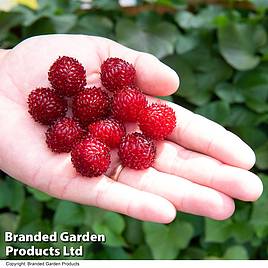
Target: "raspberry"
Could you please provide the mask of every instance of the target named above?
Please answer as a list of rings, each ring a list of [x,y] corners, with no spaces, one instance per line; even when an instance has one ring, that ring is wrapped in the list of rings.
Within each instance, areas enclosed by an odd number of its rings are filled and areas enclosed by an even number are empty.
[[[101,175],[105,173],[109,167],[110,161],[110,152],[108,147],[102,142],[94,137],[90,136],[79,143],[74,147],[71,153],[71,159],[74,167],[81,175],[89,177],[96,177]]]
[[[111,148],[115,148],[118,147],[122,137],[126,134],[126,131],[124,125],[114,119],[105,119],[93,123],[88,127],[89,133],[103,142],[108,146]]]
[[[124,121],[134,122],[138,120],[137,119],[139,113],[142,109],[146,107],[147,103],[146,97],[145,96],[137,87],[133,86],[127,86],[122,89],[116,92],[114,95],[112,103],[112,112],[114,117],[119,120]]]
[[[141,133],[135,132],[123,137],[119,147],[119,151],[118,154],[121,160],[123,165],[136,170],[145,169],[150,167],[153,163],[155,158],[156,152],[156,148],[154,142]]]
[[[50,68],[48,74],[48,78],[52,86],[56,91],[60,95],[67,96],[69,97],[75,95],[79,92],[83,90],[86,85],[86,72],[84,68],[81,63],[80,63],[74,58],[66,56],[62,56],[57,59]]]
[[[83,130],[80,126],[78,122],[71,118],[65,117],[61,119],[60,119],[46,131],[46,142],[49,148],[53,151],[58,153],[63,152],[70,152],[74,145],[81,140],[84,134]]]
[[[88,88],[81,92],[76,96],[74,97],[72,106],[73,110],[73,116],[79,120],[81,124],[85,125],[85,126],[92,122],[93,122],[105,117],[108,113],[110,109],[110,99],[107,94],[107,93],[102,90],[100,89],[102,88],[91,87],[93,88]]]
[[[175,113],[172,108],[171,108],[164,104],[159,104],[155,103],[143,109],[140,113],[138,119],[139,126],[141,131],[148,137],[152,139],[158,140],[162,140],[168,136],[172,132],[176,125],[176,118]]]
[[[59,118],[64,116],[66,114],[67,108],[67,101],[64,99],[58,96],[53,90],[49,88],[45,88],[41,87],[34,90],[29,94],[28,99],[28,111],[36,122],[47,125],[51,124]]]
[[[136,72],[132,64],[129,63],[121,59],[117,58],[108,58],[102,63],[101,68],[101,80],[103,85],[107,90],[112,91],[116,91],[120,89],[124,86],[128,86],[134,84],[135,82],[135,78]]]

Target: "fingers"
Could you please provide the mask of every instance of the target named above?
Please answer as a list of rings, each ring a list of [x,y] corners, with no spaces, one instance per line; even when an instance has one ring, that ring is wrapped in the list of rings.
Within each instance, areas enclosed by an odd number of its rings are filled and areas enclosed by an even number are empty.
[[[237,136],[227,130],[218,124],[202,116],[195,114],[188,110],[175,104],[153,98],[149,98],[150,101],[157,101],[166,103],[174,109],[177,119],[177,126],[168,139],[186,148],[195,151],[208,155],[226,164],[227,164],[245,169],[250,169],[255,163],[255,155],[252,149]]]
[[[246,201],[254,201],[260,197],[263,187],[261,180],[254,174],[246,170],[224,164],[208,156],[188,150],[174,143],[166,141],[158,142],[157,147],[157,155],[154,167],[160,171],[183,177],[201,185],[203,185],[224,193],[234,198]]]
[[[60,178],[60,188],[64,191],[57,191],[53,194],[60,198],[87,205],[91,205],[95,206],[127,215],[141,220],[162,223],[169,223],[176,217],[176,211],[173,205],[167,200],[159,196],[149,193],[143,192],[112,180],[104,176],[97,178],[91,178],[77,177],[68,179]],[[63,188],[62,185],[63,181],[65,181],[65,185]]]
[[[123,46],[113,41],[109,40],[109,45],[110,57],[119,57],[124,59],[130,62],[134,65],[136,70],[137,84],[144,92],[150,95],[154,95],[161,96],[169,95],[173,93],[178,89],[179,85],[179,78],[175,71],[166,65],[161,62],[155,57],[153,55],[136,51]]]
[[[206,216],[214,219],[221,220],[225,219],[231,216],[234,211],[234,203],[231,198],[215,190],[191,182],[183,178],[157,171],[156,169],[152,168],[145,170],[137,171],[126,168],[124,168],[120,174],[119,181],[143,191],[147,191],[161,196],[167,199],[180,211],[203,216]]]

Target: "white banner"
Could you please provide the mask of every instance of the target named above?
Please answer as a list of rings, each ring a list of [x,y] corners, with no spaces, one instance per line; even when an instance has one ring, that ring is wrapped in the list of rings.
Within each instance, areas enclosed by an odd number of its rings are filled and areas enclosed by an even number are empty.
[[[239,268],[237,267],[250,268],[254,267],[263,268],[268,268],[268,261],[238,261],[219,260],[187,261],[182,261],[178,260],[170,261],[147,260],[149,261],[139,260],[141,261],[135,260],[126,261],[124,260],[120,261],[108,260],[93,260],[71,261],[65,260],[45,261],[20,260],[16,261],[10,260],[2,260],[0,263],[0,268],[23,267],[59,267],[68,268],[72,267],[87,268],[91,267],[98,268],[102,268],[106,267],[113,268],[124,268],[128,267],[129,268],[146,267],[151,266],[155,268],[164,268],[162,267],[171,268],[176,268],[180,267],[185,268],[216,268],[214,267],[221,268]]]

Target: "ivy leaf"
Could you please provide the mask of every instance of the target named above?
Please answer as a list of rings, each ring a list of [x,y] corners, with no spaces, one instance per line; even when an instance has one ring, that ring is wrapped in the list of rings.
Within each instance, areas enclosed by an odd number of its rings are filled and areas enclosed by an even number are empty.
[[[215,89],[215,94],[224,101],[228,102],[229,103],[240,103],[244,102],[245,98],[244,97],[238,88],[237,88],[232,84],[225,82],[218,84]]]
[[[75,24],[77,20],[77,16],[73,14],[61,14],[63,15],[51,16],[50,19],[54,27],[56,33],[65,33],[69,31]]]
[[[4,232],[9,231],[13,233],[15,233],[18,225],[19,216],[11,213],[3,213],[1,214],[0,215],[0,247],[1,249],[0,254],[0,258],[5,258],[6,256],[4,250],[4,249],[8,244],[4,239]]]
[[[234,127],[232,129],[236,134],[253,148],[255,149],[259,147],[264,144],[267,140],[268,139],[268,135],[265,132],[265,131],[259,128],[255,128],[249,125],[248,126]],[[238,124],[239,122],[241,120],[238,120]],[[232,114],[231,117],[232,119]]]
[[[205,221],[205,242],[211,242],[222,243],[228,240],[232,235],[230,232],[232,224],[230,220],[221,221],[217,221],[206,218]]]
[[[22,207],[21,210],[20,217],[20,221],[19,225],[21,226],[33,221],[36,220],[40,219],[42,214],[43,208],[43,207],[42,203],[38,202],[38,201],[31,197],[28,197],[24,202]]]
[[[268,195],[268,191],[264,191],[262,195],[257,201],[253,203],[253,207],[250,222],[252,225],[256,233],[259,238],[263,238],[267,236],[268,234],[268,213],[264,213],[267,211]],[[264,187],[264,189],[268,189],[268,176],[265,174],[258,174],[259,176],[262,180]]]
[[[32,193],[35,199],[42,202],[46,202],[51,200],[54,198],[50,196],[49,195],[34,188],[28,187],[27,188],[28,192]]]
[[[227,119],[226,125],[232,127],[240,127],[253,126],[257,124],[257,121],[258,115],[250,110],[246,107],[242,105],[234,105],[231,107],[231,111],[229,116]]]
[[[175,70],[178,74],[180,78],[180,88],[178,92],[179,95],[188,99],[189,98],[193,97],[196,93],[196,89],[197,85],[195,76],[191,67],[182,57],[175,55],[173,56],[169,56],[164,59],[163,60],[164,63],[168,65]]]
[[[223,258],[229,260],[245,260],[249,259],[248,253],[245,247],[237,245],[227,248],[224,254]]]
[[[166,225],[144,222],[143,227],[145,234],[145,239],[152,252],[154,259],[175,259],[181,249],[183,249],[187,247],[190,241],[193,236],[194,231],[192,225],[186,222],[182,222],[177,220],[169,225]]]
[[[225,125],[229,118],[231,113],[230,107],[228,103],[221,101],[215,101],[203,106],[196,109],[195,112],[204,116],[208,118],[221,124]]]
[[[60,201],[56,209],[53,221],[55,225],[59,224],[69,226],[80,226],[84,221],[84,211],[81,205],[72,202],[66,201]]]
[[[87,14],[80,17],[79,17],[78,21],[74,27],[68,32],[73,33],[75,33],[91,35],[102,36],[110,38],[112,37],[113,27],[113,22],[108,18],[104,16],[97,15],[91,14]]]
[[[266,142],[258,148],[256,150],[256,165],[259,169],[263,170],[268,169],[268,142]]]
[[[126,19],[120,19],[116,25],[116,35],[117,41],[131,48],[141,51],[150,53],[154,55],[159,58],[162,58],[168,55],[173,53],[178,31],[176,28],[176,26],[170,23],[163,21],[154,24],[144,23],[140,25],[139,23]]]
[[[221,53],[225,60],[233,67],[238,70],[248,70],[253,68],[257,66],[260,61],[260,57],[256,55],[256,45],[254,40],[254,36],[252,36],[256,29],[254,26],[247,24],[230,23],[224,26],[219,27],[218,31],[219,47]],[[265,32],[262,34],[266,34]]]
[[[212,6],[212,5],[205,8],[201,9],[199,13],[197,14],[196,15],[188,11],[183,10],[183,11],[178,12],[175,16],[175,20],[181,28],[188,30],[193,29],[212,29],[216,27],[216,18],[222,13],[222,9],[220,7]]]
[[[190,51],[198,46],[199,42],[199,40],[197,36],[192,34],[187,34],[185,35],[179,34],[177,38],[176,45],[176,50],[177,54],[183,54]]]
[[[19,182],[12,178],[8,176],[6,176],[6,180],[4,181],[0,181],[0,208],[2,208],[7,207],[11,209],[11,211],[19,212],[22,206],[25,199],[25,193],[23,185]]]
[[[268,111],[268,76],[267,78],[268,64],[262,64],[255,69],[250,71],[238,73],[235,78],[235,86],[240,89],[241,95],[242,93],[245,99],[246,105],[254,111],[261,113]]]
[[[105,234],[106,238],[106,245],[113,246],[121,246],[125,245],[124,238],[123,240],[122,233],[125,227],[125,223],[122,216],[118,214],[111,212],[104,212],[100,218],[96,218],[92,226],[92,228],[96,233],[101,234]]]

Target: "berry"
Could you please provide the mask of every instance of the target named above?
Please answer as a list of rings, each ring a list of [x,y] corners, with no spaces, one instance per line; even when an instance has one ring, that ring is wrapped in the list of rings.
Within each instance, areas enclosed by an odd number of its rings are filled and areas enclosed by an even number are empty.
[[[112,112],[114,117],[119,120],[124,121],[134,122],[138,120],[137,119],[139,113],[142,109],[146,107],[147,103],[146,97],[145,96],[137,87],[133,86],[126,86],[120,90],[115,93],[113,98],[112,105]]]
[[[74,145],[81,140],[84,134],[83,130],[80,126],[78,122],[71,118],[65,117],[63,118],[58,120],[55,124],[50,127],[49,128],[46,133],[46,142],[49,148],[53,151],[58,153],[63,152],[70,152]]]
[[[171,108],[164,104],[159,104],[155,103],[143,109],[140,113],[138,119],[139,126],[141,131],[148,137],[152,139],[158,140],[162,140],[168,136],[172,132],[176,125],[176,118],[175,113],[172,108]]]
[[[135,77],[136,73],[135,69],[132,64],[129,63],[121,59],[117,58],[108,58],[102,63],[101,68],[101,80],[103,85],[107,90],[112,91],[116,91],[120,89],[124,86],[134,85],[135,81]]]
[[[125,126],[116,120],[111,118],[112,119],[106,119],[95,122],[88,126],[89,133],[103,142],[108,146],[111,148],[115,148],[118,147],[122,137],[126,134]]]
[[[28,111],[36,122],[47,125],[51,124],[59,118],[63,117],[66,113],[67,109],[67,101],[64,99],[58,96],[52,89],[48,88],[41,87],[34,90],[29,94],[28,99]]]
[[[68,97],[76,95],[79,92],[83,90],[86,85],[86,72],[84,68],[81,63],[80,63],[74,58],[66,56],[62,56],[57,59],[50,68],[48,74],[48,78],[52,86],[56,91],[59,95],[68,96]]]
[[[110,99],[107,94],[107,93],[102,90],[100,89],[102,88],[91,87],[93,88],[88,88],[81,92],[76,96],[74,97],[72,106],[73,110],[73,116],[79,120],[81,124],[86,125],[90,123],[98,120],[105,117],[108,113],[110,109]]]
[[[96,138],[90,136],[79,143],[74,147],[71,153],[71,159],[74,167],[81,175],[89,177],[96,177],[101,175],[105,173],[109,167],[110,161],[110,152],[108,147],[102,142]]]
[[[156,152],[156,148],[154,142],[141,133],[135,132],[123,137],[119,147],[119,151],[118,154],[121,160],[123,165],[136,170],[145,169],[150,167],[153,163],[155,158]]]

